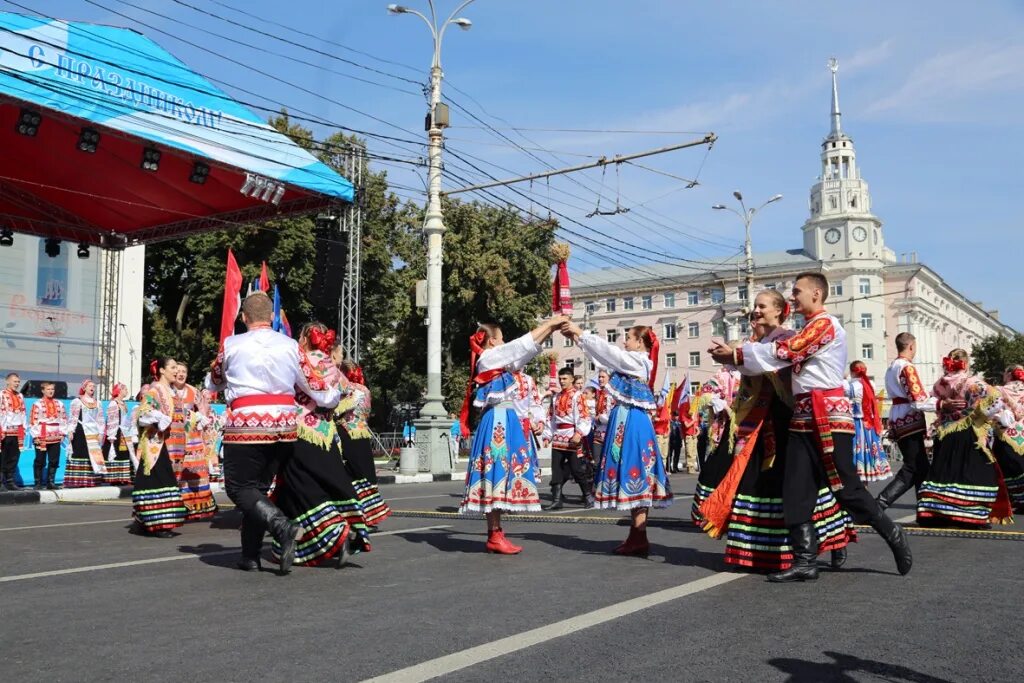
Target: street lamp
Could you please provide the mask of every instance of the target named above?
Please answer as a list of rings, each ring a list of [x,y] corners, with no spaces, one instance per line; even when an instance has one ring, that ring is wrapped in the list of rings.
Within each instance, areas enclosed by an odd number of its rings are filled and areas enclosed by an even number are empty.
[[[745,255],[745,270],[748,302],[747,311],[751,305],[751,299],[754,295],[754,268],[751,235],[751,225],[755,215],[766,206],[782,199],[784,195],[776,194],[756,208],[746,208],[741,192],[737,190],[733,192],[734,198],[739,202],[742,212],[723,204],[717,204],[710,207],[715,210],[726,210],[738,215],[745,225],[745,241],[744,245]]]
[[[448,108],[441,101],[442,70],[441,65],[441,48],[446,29],[453,24],[466,31],[473,25],[470,20],[456,15],[475,0],[464,0],[439,27],[433,0],[428,0],[429,18],[418,10],[395,4],[387,5],[390,14],[410,14],[419,17],[429,28],[433,41],[433,54],[430,71],[430,92],[428,117],[429,167],[428,202],[423,229],[427,239],[427,391],[424,404],[417,422],[417,448],[426,455],[432,472],[450,472],[450,459],[445,439],[451,425],[444,407],[441,385],[441,286],[443,257],[442,242],[444,227],[440,194],[441,190],[441,158],[444,127],[448,125]]]

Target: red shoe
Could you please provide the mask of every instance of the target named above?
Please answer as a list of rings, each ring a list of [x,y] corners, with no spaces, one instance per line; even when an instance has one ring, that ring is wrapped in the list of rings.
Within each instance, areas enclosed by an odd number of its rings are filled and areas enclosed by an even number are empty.
[[[487,552],[492,553],[510,555],[518,554],[522,551],[522,547],[512,544],[505,536],[502,529],[496,529],[489,532],[486,547]]]
[[[649,553],[650,548],[646,533],[646,529],[639,530],[631,526],[627,540],[615,548],[612,553],[623,556],[632,556],[647,557]]]

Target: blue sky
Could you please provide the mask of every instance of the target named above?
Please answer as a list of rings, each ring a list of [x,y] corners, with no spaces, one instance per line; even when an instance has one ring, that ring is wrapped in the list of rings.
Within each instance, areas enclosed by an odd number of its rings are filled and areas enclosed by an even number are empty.
[[[1024,6],[1018,1],[900,3],[868,1],[858,3],[648,0],[478,0],[462,13],[475,23],[468,33],[452,28],[443,46],[447,96],[524,147],[538,148],[536,160],[453,107],[448,147],[494,176],[506,177],[692,139],[692,133],[644,134],[513,131],[508,128],[716,132],[720,139],[708,156],[699,148],[646,159],[642,164],[686,179],[700,173],[700,185],[689,190],[677,179],[629,166],[620,168],[620,202],[633,210],[622,216],[586,218],[600,199],[602,210],[616,205],[616,174],[596,171],[519,188],[528,198],[501,189],[496,194],[543,215],[548,205],[583,225],[562,221],[602,255],[575,250],[578,269],[625,263],[643,267],[628,251],[650,252],[657,258],[722,260],[739,250],[743,232],[736,216],[709,210],[738,188],[753,201],[781,192],[786,199],[765,209],[754,226],[755,251],[800,247],[809,190],[819,172],[819,141],[827,133],[830,90],[826,59],[834,54],[840,61],[840,91],[844,128],[855,141],[862,175],[870,184],[876,214],[883,220],[886,243],[898,253],[913,251],[962,293],[1000,310],[1003,320],[1024,330],[1020,252],[1024,246],[1019,215],[1024,97]],[[216,80],[260,93],[266,107],[281,102],[325,121],[404,139],[421,140],[425,102],[414,85],[260,36],[169,0],[126,0],[171,17],[163,18],[114,0],[66,0],[16,0],[38,12],[69,19],[135,26],[199,71]],[[241,23],[395,75],[422,81],[431,56],[427,28],[412,16],[389,16],[378,0],[182,0]],[[402,195],[422,201],[423,173],[402,164],[385,166]],[[425,156],[423,145],[370,140],[370,150],[410,160]],[[450,155],[449,170],[472,183],[484,178]],[[260,21],[263,17],[321,38],[307,38]],[[345,73],[409,91],[400,92],[347,78]],[[227,36],[227,40],[184,26],[182,21]],[[260,75],[224,57],[270,73],[280,81]],[[300,65],[270,52],[290,55],[314,64]],[[445,15],[458,3],[437,0]],[[425,10],[426,0],[408,0],[408,4]],[[336,103],[356,108],[384,122],[354,112]],[[2,0],[2,10],[24,11]],[[380,59],[330,45],[327,40]],[[463,184],[449,176],[446,188]]]

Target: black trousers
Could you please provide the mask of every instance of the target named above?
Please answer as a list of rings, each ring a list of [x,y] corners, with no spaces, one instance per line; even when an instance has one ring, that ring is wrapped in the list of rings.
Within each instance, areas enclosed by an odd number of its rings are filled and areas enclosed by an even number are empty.
[[[4,482],[15,480],[18,462],[20,458],[20,448],[17,436],[5,436],[0,445],[0,471]]]
[[[276,473],[292,455],[293,444],[289,442],[253,444],[223,444],[225,491],[229,498],[243,514],[243,525],[241,531],[243,557],[253,557],[258,556],[267,524],[255,511],[258,503],[263,500],[272,505],[266,495]]]
[[[785,522],[788,528],[811,521],[819,490],[828,484],[815,434],[790,431],[787,447],[783,483],[783,506]],[[882,513],[874,498],[868,493],[856,471],[853,460],[853,434],[833,433],[834,448],[833,455],[837,472],[843,485],[842,489],[834,493],[837,500],[851,515],[856,523],[862,524],[879,517]]]
[[[41,472],[44,467],[48,467],[49,477],[48,483],[54,484],[55,475],[59,465],[61,446],[60,442],[45,445],[44,449],[35,448],[34,470]],[[37,486],[42,482],[36,481]]]
[[[565,484],[571,477],[580,487],[584,495],[593,492],[594,473],[590,459],[580,455],[576,450],[565,450],[553,448],[551,462],[552,467],[551,486],[560,486]]]
[[[905,490],[912,485],[917,491],[928,476],[930,468],[924,441],[924,432],[902,438],[896,442],[903,457],[903,464],[899,472],[895,475],[894,480],[902,483],[902,489]]]
[[[679,469],[681,453],[682,451],[682,439],[678,440],[670,440],[668,462],[670,469],[675,470]]]

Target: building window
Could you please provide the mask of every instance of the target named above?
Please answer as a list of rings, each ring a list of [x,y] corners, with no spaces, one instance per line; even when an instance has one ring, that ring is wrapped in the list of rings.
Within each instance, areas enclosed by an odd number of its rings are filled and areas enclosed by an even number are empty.
[[[571,359],[569,359],[564,362],[563,367],[574,371],[575,373],[575,361]]]
[[[845,317],[842,315],[837,315],[835,316],[840,326],[843,327],[845,326]]]
[[[724,289],[719,288],[715,288],[711,290],[711,302],[714,304],[721,304],[725,302],[725,293]]]
[[[663,331],[663,339],[668,340],[674,340],[677,338],[676,325],[675,323],[665,323]]]
[[[667,353],[666,356],[666,368],[673,368],[677,367],[677,355],[674,353]]]
[[[748,301],[749,297],[749,291],[747,285],[740,285],[737,292],[738,300],[742,302]]]
[[[641,297],[641,308],[644,310],[651,310],[653,307],[653,296],[648,295]]]
[[[542,346],[548,349],[553,348],[553,337],[547,337],[549,338],[545,339]]]
[[[839,296],[843,296],[843,286],[842,282],[836,282],[830,284],[829,289],[829,295],[833,297]]]
[[[664,308],[675,308],[675,293],[664,293]]]
[[[860,325],[861,329],[873,329],[873,315],[870,313],[862,313],[860,317]]]
[[[574,346],[574,342],[571,338],[567,337],[563,337],[563,346],[566,347],[570,347]]]
[[[606,334],[607,341],[610,343],[616,343],[618,340],[618,331],[615,329],[609,329]]]
[[[700,352],[693,351],[689,353],[689,367],[700,367]]]
[[[874,360],[874,349],[873,344],[861,344],[861,359],[867,361]]]
[[[597,304],[593,301],[588,301],[585,305],[587,314],[592,314],[596,313],[597,309]]]
[[[859,278],[859,282],[858,289],[860,295],[871,295],[871,282],[869,278]]]
[[[804,315],[798,313],[793,315],[792,321],[792,325],[794,330],[802,330],[806,323],[806,319]]]
[[[623,310],[634,310],[634,297],[623,297]]]
[[[699,338],[699,323],[695,322],[690,322],[688,325],[688,338]]]
[[[687,304],[690,306],[695,306],[699,305],[699,291],[687,291]]]
[[[721,337],[725,336],[726,330],[725,320],[716,320],[712,322],[712,335]]]
[[[596,370],[596,366],[594,362],[593,361],[589,361],[588,363],[588,367],[590,372],[595,372]]]
[[[749,320],[743,319],[740,323],[739,327],[741,335],[745,337],[749,335],[751,331]]]
[[[616,298],[607,298],[605,304],[606,312],[616,312]]]
[[[698,395],[701,389],[701,383],[698,381],[690,381],[690,393],[692,397]]]

